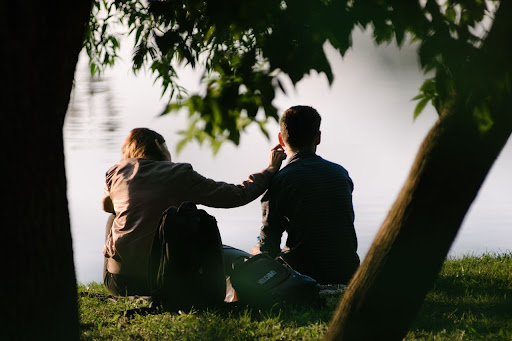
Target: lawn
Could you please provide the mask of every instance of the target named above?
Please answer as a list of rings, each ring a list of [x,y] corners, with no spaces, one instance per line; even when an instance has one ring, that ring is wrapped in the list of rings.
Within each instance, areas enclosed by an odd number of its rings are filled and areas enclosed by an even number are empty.
[[[141,297],[116,298],[108,294],[102,284],[79,285],[79,296],[81,320],[81,339],[87,340],[320,340],[325,332],[340,296],[326,298],[319,306],[297,307],[276,307],[266,310],[261,310],[237,304],[227,304],[223,307],[205,311],[173,312],[160,312],[148,311],[149,301]],[[512,340],[512,253],[503,255],[486,255],[479,257],[466,256],[461,258],[446,260],[438,278],[423,305],[405,340]]]

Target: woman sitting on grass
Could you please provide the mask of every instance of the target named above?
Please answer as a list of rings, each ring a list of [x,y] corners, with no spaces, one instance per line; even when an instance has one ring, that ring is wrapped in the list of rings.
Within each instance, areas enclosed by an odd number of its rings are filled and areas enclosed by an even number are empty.
[[[154,234],[162,213],[170,206],[179,206],[184,200],[211,207],[226,208],[242,206],[258,198],[267,188],[274,173],[278,171],[286,155],[279,145],[271,150],[269,164],[265,170],[251,175],[240,185],[230,184],[209,179],[194,171],[190,164],[172,162],[170,153],[162,136],[156,132],[146,128],[136,128],[131,131],[122,146],[123,159],[107,171],[105,193],[103,200],[103,210],[114,214],[107,225],[107,232],[104,253],[106,258],[104,270],[104,284],[113,295],[150,295],[147,283],[147,265]]]

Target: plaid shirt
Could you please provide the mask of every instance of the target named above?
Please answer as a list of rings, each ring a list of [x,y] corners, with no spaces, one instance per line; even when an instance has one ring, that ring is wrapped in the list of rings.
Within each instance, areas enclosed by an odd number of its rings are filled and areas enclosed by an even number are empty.
[[[360,260],[357,254],[357,241],[354,225],[354,213],[352,203],[353,183],[345,169],[341,166],[323,159],[312,151],[300,151],[293,156],[287,165],[273,178],[269,188],[262,198],[263,224],[260,235],[260,250],[274,257],[280,256],[296,270],[315,279],[322,284],[332,284],[347,283],[359,265]],[[288,235],[285,248],[280,250],[281,235],[286,231]]]

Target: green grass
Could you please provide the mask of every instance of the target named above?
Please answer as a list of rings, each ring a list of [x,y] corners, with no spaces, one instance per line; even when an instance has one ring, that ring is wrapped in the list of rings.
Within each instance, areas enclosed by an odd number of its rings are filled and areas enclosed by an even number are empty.
[[[269,310],[252,309],[238,304],[233,304],[217,309],[175,313],[164,312],[146,314],[144,309],[148,307],[149,302],[143,298],[130,297],[126,298],[117,298],[110,296],[102,285],[93,283],[87,286],[79,285],[79,296],[81,316],[81,335],[83,340],[318,340],[324,335],[339,298],[335,296],[317,307],[275,307]],[[467,256],[459,259],[447,260],[434,286],[428,295],[408,335],[405,340],[512,340],[512,254],[504,255],[487,255],[480,257]]]
[[[512,340],[512,254],[505,255],[487,255],[480,257],[471,257],[467,256],[460,259],[446,261],[440,274],[434,286],[427,296],[420,312],[408,335],[408,340]]]

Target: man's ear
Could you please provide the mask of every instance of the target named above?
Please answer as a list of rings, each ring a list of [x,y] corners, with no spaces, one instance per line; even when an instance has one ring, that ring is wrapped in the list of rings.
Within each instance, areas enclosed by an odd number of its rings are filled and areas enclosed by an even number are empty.
[[[278,135],[278,140],[280,144],[283,148],[285,148],[285,144],[283,140],[281,132],[279,132]]]
[[[315,145],[319,145],[321,141],[321,131],[318,131],[315,141]]]

